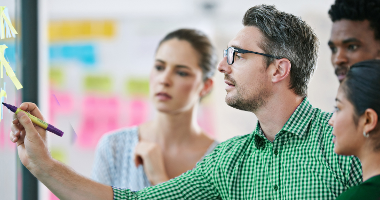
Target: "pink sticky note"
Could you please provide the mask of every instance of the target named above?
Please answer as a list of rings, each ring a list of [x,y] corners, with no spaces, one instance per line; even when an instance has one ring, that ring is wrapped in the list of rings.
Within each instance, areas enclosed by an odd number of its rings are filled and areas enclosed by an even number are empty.
[[[210,136],[215,137],[214,125],[214,121],[212,109],[209,107],[202,107],[198,117],[198,123],[202,129],[204,129]]]
[[[58,114],[70,114],[72,111],[73,113],[73,97],[71,93],[67,92],[61,92],[53,90],[50,90],[49,103],[49,114],[50,116],[49,123],[54,124],[55,116]]]
[[[144,122],[148,119],[149,115],[149,105],[147,101],[142,99],[134,99],[130,101],[129,100],[128,106],[128,110],[127,108],[128,114],[128,126],[133,126],[138,125]]]
[[[52,200],[59,200],[58,196],[57,198],[49,189],[49,198],[47,199]]]
[[[97,144],[102,135],[110,131],[120,128],[118,120],[120,111],[119,100],[115,97],[110,98],[94,97],[89,96],[84,99],[82,107],[82,115],[83,119],[79,129],[77,142],[81,147],[88,148],[94,148]]]

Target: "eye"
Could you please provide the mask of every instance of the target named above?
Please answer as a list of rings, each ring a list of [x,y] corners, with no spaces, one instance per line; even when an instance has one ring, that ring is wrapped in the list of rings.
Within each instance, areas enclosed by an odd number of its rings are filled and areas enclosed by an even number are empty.
[[[241,59],[242,57],[243,56],[239,53],[236,53],[235,55],[237,59]]]
[[[185,77],[189,75],[189,73],[181,71],[177,71],[177,74],[183,77]]]
[[[330,49],[333,54],[335,54],[337,52],[337,48],[333,46],[330,46]]]
[[[159,65],[156,65],[155,68],[157,71],[161,71],[164,70],[164,67]]]
[[[355,51],[358,47],[358,45],[357,45],[352,44],[348,46],[347,49],[351,51]]]
[[[341,111],[340,110],[336,105],[334,108],[334,113]]]

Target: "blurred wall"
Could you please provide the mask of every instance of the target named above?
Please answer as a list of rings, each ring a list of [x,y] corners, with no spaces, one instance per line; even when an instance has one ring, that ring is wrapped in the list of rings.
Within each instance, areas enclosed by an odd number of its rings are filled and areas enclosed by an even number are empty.
[[[49,87],[44,98],[48,105],[48,121],[65,132],[64,137],[60,138],[50,134],[50,149],[54,157],[69,165],[81,174],[90,177],[95,147],[100,137],[108,131],[127,126],[134,126],[153,117],[155,112],[148,98],[148,76],[153,64],[154,55],[158,42],[166,33],[179,28],[197,28],[207,33],[217,47],[221,59],[223,50],[229,42],[242,27],[241,21],[246,9],[258,4],[274,4],[278,9],[301,17],[314,29],[320,41],[318,67],[309,85],[309,99],[313,105],[327,111],[332,111],[338,83],[334,75],[327,43],[330,33],[331,24],[327,12],[333,0],[314,1],[310,0],[290,0],[286,1],[274,0],[237,0],[233,1],[221,0],[195,0],[189,1],[167,0],[155,1],[95,0],[67,1],[50,0],[45,7],[48,24],[48,37]],[[199,123],[213,137],[222,141],[237,135],[250,133],[255,127],[257,119],[254,114],[233,109],[225,104],[224,99],[226,92],[222,74],[217,72],[215,79],[215,87],[211,95],[204,100],[199,110]],[[57,199],[46,189],[41,192],[41,199]]]

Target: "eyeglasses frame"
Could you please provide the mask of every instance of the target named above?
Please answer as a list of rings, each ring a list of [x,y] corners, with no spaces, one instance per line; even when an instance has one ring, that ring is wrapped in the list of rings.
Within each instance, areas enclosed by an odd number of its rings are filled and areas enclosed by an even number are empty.
[[[234,47],[228,47],[228,48],[224,50],[224,55],[222,56],[227,57],[227,64],[230,65],[232,65],[234,62],[235,53],[237,52],[238,53],[244,53],[242,54],[249,53],[253,53],[258,55],[262,55],[268,57],[274,58],[276,59],[280,59],[284,57],[280,57],[268,54],[256,52],[247,50]],[[233,53],[232,60],[231,64],[229,63],[228,54],[228,49],[229,49],[231,48],[233,49]]]

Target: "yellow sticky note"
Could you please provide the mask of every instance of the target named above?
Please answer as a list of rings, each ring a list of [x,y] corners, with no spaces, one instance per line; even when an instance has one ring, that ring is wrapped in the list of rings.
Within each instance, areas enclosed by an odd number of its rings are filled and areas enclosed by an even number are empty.
[[[14,27],[13,26],[9,18],[8,18],[9,16],[7,10],[5,6],[0,6],[0,31],[1,39],[4,39],[5,37],[5,25],[6,25],[7,25],[7,29],[9,29],[12,34],[12,35],[17,34],[18,34]],[[5,19],[6,24],[3,23]]]
[[[8,47],[5,45],[0,45],[0,60],[1,74],[1,78],[3,78],[3,67],[4,65],[7,74],[10,78],[14,85],[16,86],[17,90],[22,89],[20,88],[24,88],[23,87],[17,78],[15,74],[7,61],[5,60],[4,55],[5,49]]]
[[[7,98],[7,95],[5,91],[3,90],[1,90],[0,94],[0,98],[3,97]]]

